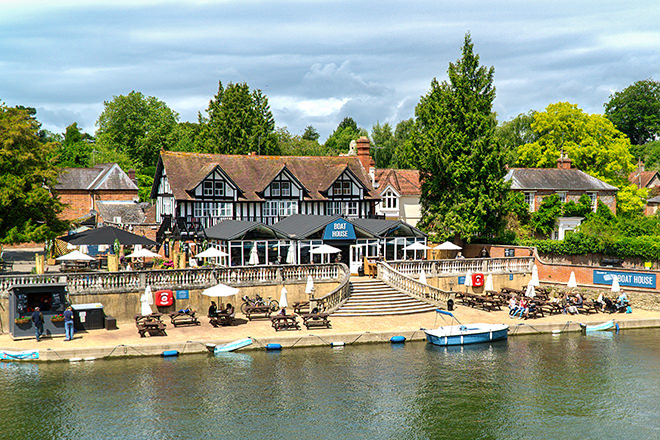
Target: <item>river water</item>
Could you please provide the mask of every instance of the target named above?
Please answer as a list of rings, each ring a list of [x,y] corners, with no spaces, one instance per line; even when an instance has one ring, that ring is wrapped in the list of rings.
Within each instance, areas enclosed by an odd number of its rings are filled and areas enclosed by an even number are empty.
[[[489,345],[445,349],[419,342],[402,345],[381,344],[291,349],[280,352],[251,351],[223,356],[191,355],[173,359],[151,358],[100,360],[95,362],[38,364],[0,363],[0,438],[5,439],[438,439],[660,439],[660,330],[629,330],[616,335],[611,333],[521,336]]]

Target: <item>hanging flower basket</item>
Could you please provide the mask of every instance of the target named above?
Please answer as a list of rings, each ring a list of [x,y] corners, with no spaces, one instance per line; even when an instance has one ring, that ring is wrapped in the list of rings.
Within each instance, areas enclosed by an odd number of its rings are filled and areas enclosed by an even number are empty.
[[[25,316],[21,316],[23,317],[15,318],[15,323],[19,325],[24,324],[30,323],[31,321],[31,317]]]
[[[65,319],[63,315],[55,315],[51,317],[51,322],[64,322]]]

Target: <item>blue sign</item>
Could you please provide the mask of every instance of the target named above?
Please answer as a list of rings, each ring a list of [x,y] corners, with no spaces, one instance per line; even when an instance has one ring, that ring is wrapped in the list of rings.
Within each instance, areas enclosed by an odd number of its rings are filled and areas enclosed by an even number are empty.
[[[613,281],[613,277],[617,277],[620,285],[622,286],[652,288],[656,288],[656,274],[635,272],[605,271],[607,270],[593,270],[593,283],[598,284],[611,285]]]
[[[189,299],[189,291],[187,290],[176,290],[175,294],[177,300]]]
[[[331,223],[326,226],[324,231],[323,240],[355,240],[356,236],[354,228],[352,224],[347,221],[343,219],[338,219]]]
[[[513,274],[509,274],[509,280],[513,280]]]
[[[458,279],[458,285],[464,285],[465,283],[465,276],[459,276]]]

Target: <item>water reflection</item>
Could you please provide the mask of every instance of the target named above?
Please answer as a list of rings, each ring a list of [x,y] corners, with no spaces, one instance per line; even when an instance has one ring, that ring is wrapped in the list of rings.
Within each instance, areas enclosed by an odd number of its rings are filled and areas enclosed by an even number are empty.
[[[159,358],[125,359],[73,364],[0,363],[0,391],[4,397],[0,409],[4,438],[168,438],[187,439],[210,438],[458,438],[660,438],[660,331],[650,330],[591,335],[521,336],[491,344],[447,348],[418,343],[348,346],[340,350],[325,347],[267,352],[228,353],[221,356],[196,355],[167,360]]]

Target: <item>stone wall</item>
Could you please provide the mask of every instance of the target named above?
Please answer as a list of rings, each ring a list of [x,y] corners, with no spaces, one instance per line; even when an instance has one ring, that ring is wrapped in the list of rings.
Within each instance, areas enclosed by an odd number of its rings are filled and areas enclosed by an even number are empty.
[[[427,277],[427,283],[430,285],[446,291],[458,291],[471,293],[482,294],[485,292],[483,287],[466,287],[463,285],[458,285],[458,276]],[[497,291],[504,287],[520,289],[527,285],[531,278],[531,274],[493,274],[493,280],[494,290]]]

